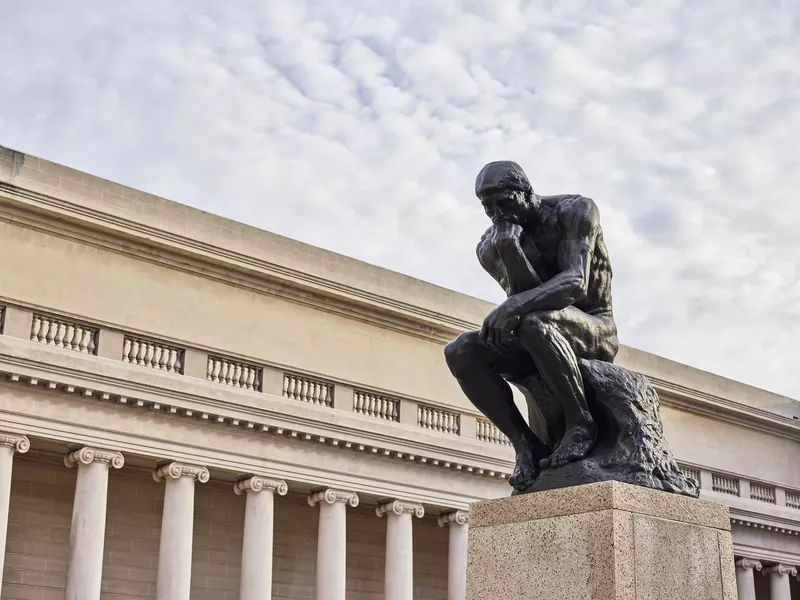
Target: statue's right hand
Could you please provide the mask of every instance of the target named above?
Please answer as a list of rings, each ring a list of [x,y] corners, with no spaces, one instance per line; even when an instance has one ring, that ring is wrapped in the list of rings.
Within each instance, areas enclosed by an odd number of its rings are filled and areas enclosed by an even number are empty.
[[[521,225],[507,221],[502,220],[494,223],[491,233],[491,240],[493,244],[498,250],[503,246],[509,244],[516,244],[519,242],[523,229]]]

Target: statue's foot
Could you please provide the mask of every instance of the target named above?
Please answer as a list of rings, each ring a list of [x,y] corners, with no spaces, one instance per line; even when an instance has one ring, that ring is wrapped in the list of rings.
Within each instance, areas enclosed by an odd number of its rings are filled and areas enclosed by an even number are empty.
[[[509,478],[509,483],[516,491],[523,492],[531,485],[532,485],[540,473],[537,461],[530,450],[526,449],[520,452],[517,452],[515,469]]]
[[[545,469],[549,468],[552,469],[561,467],[565,465],[585,458],[596,442],[597,434],[597,426],[592,420],[579,424],[567,430],[561,442],[554,452],[547,458],[541,460],[539,464],[540,468]]]

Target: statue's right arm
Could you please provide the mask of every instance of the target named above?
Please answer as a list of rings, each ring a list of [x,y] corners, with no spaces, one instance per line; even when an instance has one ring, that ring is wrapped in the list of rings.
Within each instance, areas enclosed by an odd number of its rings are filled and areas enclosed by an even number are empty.
[[[491,239],[491,229],[489,229],[482,237],[477,246],[476,251],[477,257],[483,269],[495,279],[508,296],[512,296],[512,290],[506,278],[505,273]]]

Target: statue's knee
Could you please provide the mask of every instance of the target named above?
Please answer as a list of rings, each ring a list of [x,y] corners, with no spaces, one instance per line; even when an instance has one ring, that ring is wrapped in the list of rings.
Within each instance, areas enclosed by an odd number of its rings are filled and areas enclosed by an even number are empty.
[[[547,313],[540,313],[530,313],[524,316],[521,321],[518,330],[518,338],[525,340],[530,340],[534,341],[544,339],[549,334],[550,326],[547,317]]]
[[[444,351],[446,362],[451,372],[456,376],[467,371],[472,367],[475,360],[475,344],[477,332],[467,332],[460,335],[446,345]]]

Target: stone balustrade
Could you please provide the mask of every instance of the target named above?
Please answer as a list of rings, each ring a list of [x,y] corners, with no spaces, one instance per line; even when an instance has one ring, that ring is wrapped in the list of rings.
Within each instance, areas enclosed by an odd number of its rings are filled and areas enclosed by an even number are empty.
[[[424,405],[419,405],[417,413],[417,424],[420,428],[451,434],[458,435],[460,428],[460,421],[459,414],[435,407]]]
[[[32,320],[30,340],[37,343],[91,355],[96,354],[98,329],[80,323],[56,318],[40,314],[34,314]]]
[[[329,383],[311,378],[290,373],[284,373],[282,395],[288,398],[312,404],[319,406],[332,407],[334,399],[334,386]]]
[[[776,489],[772,486],[755,483],[753,482],[750,486],[750,497],[755,500],[776,505]]]
[[[507,446],[511,446],[511,442],[494,424],[487,420],[481,419],[476,419],[476,438],[480,441]]]
[[[786,499],[786,506],[791,508],[800,509],[800,492],[792,491],[787,490],[785,495]]]
[[[361,390],[354,390],[353,397],[353,409],[356,413],[371,417],[395,422],[399,421],[400,407],[401,401],[397,399]]]
[[[159,342],[124,335],[122,358],[123,362],[167,372],[181,374],[183,373],[183,363],[184,349]]]
[[[720,474],[714,473],[712,476],[712,490],[719,493],[735,496],[740,496],[740,483],[738,479]]]
[[[262,391],[262,382],[263,368],[255,365],[215,356],[208,356],[206,372],[206,380],[213,382],[231,386],[242,389],[257,391]]]

